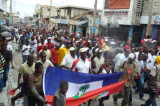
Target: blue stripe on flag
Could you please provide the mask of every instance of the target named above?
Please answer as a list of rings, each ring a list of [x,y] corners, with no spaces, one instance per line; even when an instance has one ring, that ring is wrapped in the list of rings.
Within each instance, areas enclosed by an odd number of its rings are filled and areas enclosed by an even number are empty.
[[[123,72],[111,74],[98,75],[92,74],[79,73],[66,70],[54,67],[51,67],[47,69],[44,76],[44,87],[45,95],[51,95],[53,96],[57,89],[59,89],[60,82],[64,80],[68,81],[68,82],[80,84],[83,83],[87,83],[97,81],[103,80],[103,86],[105,86],[118,82],[119,77],[123,74]]]

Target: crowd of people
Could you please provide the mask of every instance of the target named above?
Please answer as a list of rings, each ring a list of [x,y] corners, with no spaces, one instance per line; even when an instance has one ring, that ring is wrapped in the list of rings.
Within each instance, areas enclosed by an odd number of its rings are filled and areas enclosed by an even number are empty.
[[[110,74],[119,72],[124,71],[123,75],[118,79],[121,81],[128,79],[123,86],[122,91],[117,94],[113,95],[113,100],[116,105],[119,98],[123,98],[120,106],[132,105],[132,90],[139,94],[139,98],[145,103],[140,106],[157,106],[155,98],[159,96],[160,80],[160,57],[158,43],[154,42],[153,47],[149,46],[150,40],[145,40],[141,43],[139,47],[135,47],[135,45],[128,42],[121,43],[123,42],[118,39],[118,40],[105,36],[95,36],[94,34],[83,36],[79,33],[69,33],[68,31],[60,29],[44,30],[38,28],[24,27],[26,28],[18,27],[12,27],[12,39],[9,40],[5,38],[0,36],[0,94],[3,90],[3,87],[6,87],[8,77],[8,73],[10,69],[10,63],[13,69],[14,68],[12,52],[12,46],[7,43],[10,41],[15,41],[14,38],[16,39],[17,47],[17,52],[20,52],[22,55],[22,64],[18,71],[18,77],[17,88],[12,90],[15,91],[21,88],[21,92],[16,95],[17,96],[12,97],[11,102],[12,106],[14,106],[17,99],[23,97],[24,102],[24,106],[37,106],[42,106],[47,103],[42,88],[42,81],[44,70],[51,66],[77,72],[91,74]],[[53,101],[53,106],[65,106],[65,95],[68,89],[68,84],[65,80],[60,85],[60,89],[55,93],[55,97]],[[99,99],[99,106],[104,106],[104,100],[107,100],[111,97],[107,96]],[[149,98],[148,100],[144,97],[144,93],[149,93]],[[23,82],[21,82],[23,76]],[[87,103],[90,105],[90,102]]]

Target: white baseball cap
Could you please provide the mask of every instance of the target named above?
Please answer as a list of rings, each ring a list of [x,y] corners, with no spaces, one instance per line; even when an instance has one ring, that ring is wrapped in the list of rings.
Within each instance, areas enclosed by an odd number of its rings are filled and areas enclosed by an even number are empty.
[[[88,48],[86,47],[84,47],[79,50],[80,53],[87,52]]]
[[[70,51],[74,51],[75,49],[75,47],[71,47],[70,50]]]
[[[132,53],[130,53],[128,57],[129,58],[134,59],[135,57],[136,56]]]

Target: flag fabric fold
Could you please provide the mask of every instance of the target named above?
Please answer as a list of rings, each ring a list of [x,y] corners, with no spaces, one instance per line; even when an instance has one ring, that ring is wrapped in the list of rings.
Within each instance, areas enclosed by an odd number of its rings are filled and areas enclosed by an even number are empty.
[[[66,106],[77,106],[92,98],[93,98],[99,95],[100,96],[105,95],[105,96],[116,93],[121,91],[122,87],[125,82],[126,81],[118,82],[119,77],[123,74],[123,72],[111,74],[97,75],[91,74],[87,74],[74,72],[67,70],[62,69],[53,67],[49,67],[45,72],[43,79],[43,90],[46,98],[49,103],[52,104],[53,97],[55,92],[59,89],[59,86],[60,82],[64,80],[68,82],[69,84],[68,93],[67,91],[66,98],[67,96]]]

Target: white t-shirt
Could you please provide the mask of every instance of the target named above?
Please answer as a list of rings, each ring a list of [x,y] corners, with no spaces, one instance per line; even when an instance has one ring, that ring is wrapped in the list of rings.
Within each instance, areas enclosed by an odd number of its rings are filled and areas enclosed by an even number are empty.
[[[74,59],[69,53],[68,55],[67,55],[64,57],[62,62],[61,65],[64,65],[70,68],[71,68],[73,63],[77,58],[77,57],[76,55]]]
[[[31,46],[30,48],[29,44],[27,47],[27,45],[23,45],[22,47],[22,51],[25,50],[25,51],[21,53],[24,55],[30,55]],[[28,48],[27,49],[27,50],[24,49]]]
[[[142,61],[136,60],[138,67],[138,73],[141,74],[141,69],[144,69],[144,62],[141,60]]]
[[[116,67],[115,72],[119,72],[119,68],[121,64],[125,62],[128,58],[126,57],[125,56],[124,54],[117,62],[115,65],[115,69]]]
[[[13,51],[13,47],[11,45],[7,45],[7,50],[9,51]]]

